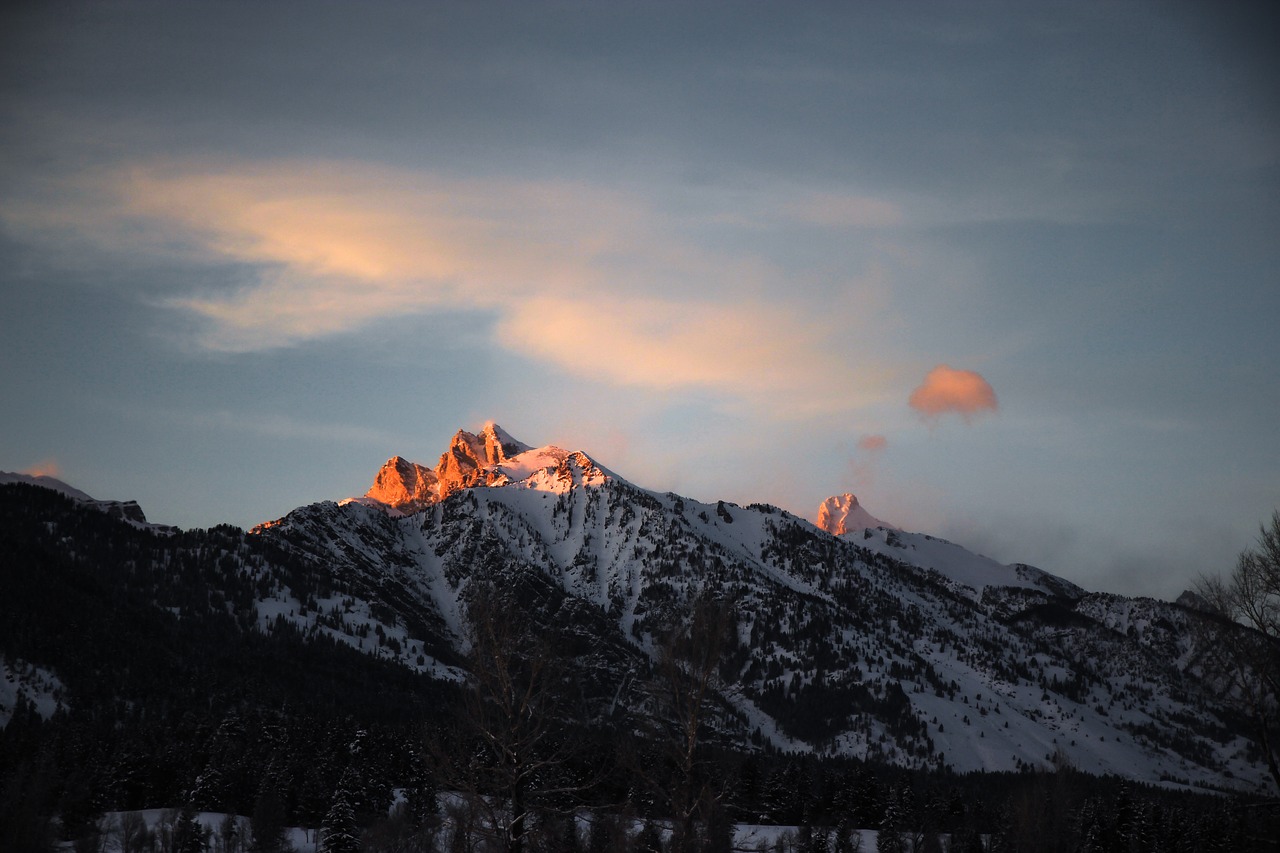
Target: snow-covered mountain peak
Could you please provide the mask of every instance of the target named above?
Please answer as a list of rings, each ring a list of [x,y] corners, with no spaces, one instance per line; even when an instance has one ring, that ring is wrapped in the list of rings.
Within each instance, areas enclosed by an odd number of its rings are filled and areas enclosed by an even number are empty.
[[[615,477],[612,473],[600,466],[589,456],[581,451],[570,452],[554,446],[548,446],[524,452],[500,468],[513,481],[526,488],[542,491],[562,493],[577,486],[598,486]]]
[[[840,495],[829,497],[819,506],[816,525],[834,535],[840,535],[865,529],[881,527],[892,528],[892,526],[872,516],[859,502],[856,496],[848,492]]]
[[[575,486],[598,485],[616,477],[582,451],[571,451],[552,445],[534,448],[517,440],[495,423],[487,422],[478,434],[459,429],[452,438],[448,450],[441,455],[435,467],[430,468],[397,455],[388,460],[377,473],[373,484],[363,497],[344,500],[379,507],[394,515],[416,512],[464,489],[479,487],[497,487],[515,484],[539,491],[562,492]]]
[[[535,449],[519,441],[513,437],[495,422],[489,421],[484,426],[479,436],[484,441],[486,448],[496,448],[504,457],[508,458],[533,449]]]
[[[530,448],[513,439],[496,424],[490,422],[477,434],[460,429],[452,438],[449,450],[441,459],[442,464],[447,456],[453,455],[463,468],[491,465],[504,461],[509,457]]]

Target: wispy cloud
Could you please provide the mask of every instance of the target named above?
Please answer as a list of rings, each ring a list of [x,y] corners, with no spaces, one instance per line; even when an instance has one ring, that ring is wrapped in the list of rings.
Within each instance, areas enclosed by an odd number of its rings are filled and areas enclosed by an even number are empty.
[[[851,280],[840,304],[808,302],[803,282],[790,280],[763,258],[714,249],[683,239],[677,227],[638,198],[579,183],[457,179],[364,163],[290,161],[228,165],[183,163],[121,169],[94,184],[92,199],[26,213],[44,229],[61,227],[118,247],[136,243],[143,252],[177,253],[196,265],[236,265],[242,272],[218,286],[161,297],[161,304],[199,321],[198,346],[212,351],[253,353],[366,329],[382,319],[444,310],[483,311],[493,315],[495,344],[575,376],[617,385],[662,390],[694,387],[776,408],[781,412],[848,409],[887,393],[890,371],[865,344],[854,369],[850,353],[874,325],[871,293],[884,282]],[[900,220],[898,208],[871,198],[831,195],[807,196],[782,214],[819,224],[885,224]]]
[[[541,298],[524,301],[507,314],[498,327],[498,340],[506,346],[581,376],[619,384],[665,390],[692,386],[713,389],[765,402],[770,400],[792,406],[843,408],[870,400],[857,398],[859,385],[869,394],[878,394],[884,377],[869,369],[864,375],[848,371],[828,371],[829,351],[840,329],[825,319],[807,316],[786,305],[753,301],[662,300],[611,296],[591,298]]]
[[[946,414],[957,414],[967,423],[976,415],[985,411],[996,411],[998,407],[996,395],[991,385],[976,371],[955,369],[945,364],[940,364],[931,370],[920,385],[913,390],[909,398],[909,405],[926,421],[935,422]]]
[[[384,431],[357,425],[308,421],[276,414],[250,414],[217,410],[204,412],[173,412],[170,417],[199,428],[243,432],[276,439],[303,440],[344,445],[356,444],[381,447],[394,446],[399,437]]]

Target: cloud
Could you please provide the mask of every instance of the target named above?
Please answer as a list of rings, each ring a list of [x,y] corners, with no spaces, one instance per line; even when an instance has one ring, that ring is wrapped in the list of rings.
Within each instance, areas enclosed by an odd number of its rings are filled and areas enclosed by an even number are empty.
[[[968,423],[974,415],[985,411],[996,411],[998,406],[994,389],[979,373],[967,370],[956,370],[945,364],[940,364],[931,370],[920,385],[912,391],[908,403],[925,421],[936,421],[949,412],[958,414]]]
[[[554,365],[574,375],[620,385],[667,391],[684,388],[700,388],[726,393],[773,410],[780,418],[846,409],[878,400],[888,382],[889,371],[870,365],[858,372],[837,371],[835,377],[823,369],[841,329],[827,318],[810,316],[786,304],[749,300],[744,302],[590,296],[571,298],[535,298],[514,305],[497,325],[497,340],[505,347]]]
[[[35,477],[44,477],[59,478],[61,475],[61,469],[59,464],[54,458],[51,458],[40,461],[19,473]]]
[[[846,473],[849,482],[855,493],[864,498],[875,489],[881,460],[888,446],[888,439],[882,434],[865,434],[857,442],[855,451],[849,457]]]
[[[205,320],[201,343],[210,350],[261,351],[360,329],[384,317],[444,309],[487,309],[533,293],[586,289],[600,280],[594,260],[604,253],[621,253],[620,236],[635,227],[635,212],[607,194],[576,185],[445,180],[434,176],[363,164],[303,162],[221,169],[133,170],[117,185],[127,214],[192,244],[194,253],[205,261],[247,263],[258,269],[254,280],[234,291],[192,294],[168,299],[167,304]]]
[[[877,434],[864,435],[859,441],[858,446],[859,450],[878,454],[886,450],[888,445],[888,440],[885,436]]]
[[[759,253],[707,247],[688,238],[689,220],[665,216],[636,196],[571,181],[467,180],[361,162],[279,161],[224,164],[186,162],[123,167],[87,184],[80,204],[54,204],[22,213],[38,230],[64,229],[119,251],[178,260],[229,273],[198,280],[219,283],[157,298],[160,304],[198,322],[195,346],[217,352],[258,352],[365,330],[386,318],[445,311],[479,311],[493,318],[494,344],[569,374],[609,384],[654,390],[701,389],[772,408],[780,416],[850,409],[887,395],[892,371],[871,341],[877,326],[868,294],[882,286],[873,276],[846,282],[840,300],[806,298],[804,282],[784,274]],[[897,210],[873,199],[830,195],[808,200],[802,207],[814,221],[871,224],[898,220]],[[855,346],[869,350],[852,370]]]
[[[276,414],[258,414],[217,410],[206,412],[169,412],[169,417],[200,428],[241,431],[271,438],[312,441],[344,445],[359,444],[381,447],[394,445],[399,437],[382,430],[355,425],[304,420]]]
[[[715,303],[695,300],[685,302],[642,298],[586,298],[535,298],[518,305],[498,327],[498,339],[507,346],[554,363],[571,372],[625,384],[667,389],[686,385],[779,391],[793,382],[814,355],[804,341],[823,336],[818,323],[806,321],[779,305]]]

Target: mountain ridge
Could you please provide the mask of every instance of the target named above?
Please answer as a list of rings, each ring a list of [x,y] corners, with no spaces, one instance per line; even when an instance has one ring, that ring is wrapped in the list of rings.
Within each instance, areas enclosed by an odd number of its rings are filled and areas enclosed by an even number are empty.
[[[583,476],[594,464],[587,455],[548,446],[489,463],[475,483],[409,515],[384,515],[373,535],[363,514],[344,517],[351,505],[302,507],[261,532],[343,563],[353,573],[376,577],[388,563],[420,583],[447,631],[440,642],[457,646],[470,582],[491,571],[510,583],[540,583],[606,617],[609,633],[622,642],[613,666],[634,670],[645,665],[662,630],[692,598],[705,593],[735,602],[741,636],[719,696],[723,732],[741,744],[755,739],[776,749],[860,757],[913,767],[947,767],[959,771],[1017,770],[1067,761],[1082,769],[1173,785],[1236,785],[1262,778],[1246,757],[1247,744],[1217,712],[1194,674],[1196,655],[1188,612],[1170,603],[1095,594],[1024,563],[1003,565],[935,537],[883,527],[848,530],[838,536],[773,506],[701,502],[671,493],[650,492],[614,475]],[[1210,737],[1192,736],[1176,721],[1193,719]],[[637,708],[649,700],[609,683]],[[342,554],[323,544],[342,529]],[[1131,688],[1150,698],[1143,703],[1124,698]]]
[[[419,507],[412,502],[426,478],[406,460],[391,457],[400,480],[382,485],[402,506],[371,497],[313,503],[253,528],[244,541],[264,553],[288,555],[287,571],[268,559],[246,563],[232,551],[227,568],[257,579],[255,598],[238,606],[245,624],[334,641],[443,683],[465,681],[469,605],[484,588],[511,590],[535,630],[568,629],[576,651],[566,660],[594,716],[644,719],[657,706],[650,679],[663,634],[686,618],[693,601],[706,596],[732,606],[735,632],[717,667],[711,718],[715,736],[735,748],[840,756],[925,770],[1012,771],[1069,764],[1081,770],[1177,787],[1260,788],[1265,778],[1237,721],[1200,678],[1193,610],[1165,602],[1093,593],[1029,565],[1002,565],[935,537],[884,527],[855,529],[836,535],[774,506],[709,502],[645,490],[603,468],[584,452],[523,445],[490,424],[478,434],[459,430],[434,470],[437,489]]]

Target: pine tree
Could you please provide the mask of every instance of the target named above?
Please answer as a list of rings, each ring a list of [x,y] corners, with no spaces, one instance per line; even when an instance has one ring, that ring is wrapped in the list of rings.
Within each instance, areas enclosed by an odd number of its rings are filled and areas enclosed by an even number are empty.
[[[887,797],[884,817],[877,840],[877,853],[906,853],[906,848],[902,835],[902,809],[901,796],[897,788],[890,790]]]
[[[842,820],[835,830],[832,848],[833,853],[855,853],[861,849],[861,839],[859,833],[852,830],[847,821]]]
[[[284,808],[273,777],[269,775],[263,780],[251,819],[252,851],[256,853],[279,853],[285,846]]]
[[[322,823],[322,836],[321,849],[322,853],[357,853],[359,849],[359,828],[356,822],[355,812],[351,801],[352,797],[350,789],[351,775],[348,770],[335,791],[329,808]]]
[[[187,807],[182,811],[174,828],[174,853],[202,853],[206,849],[210,831],[196,820],[193,808]]]

